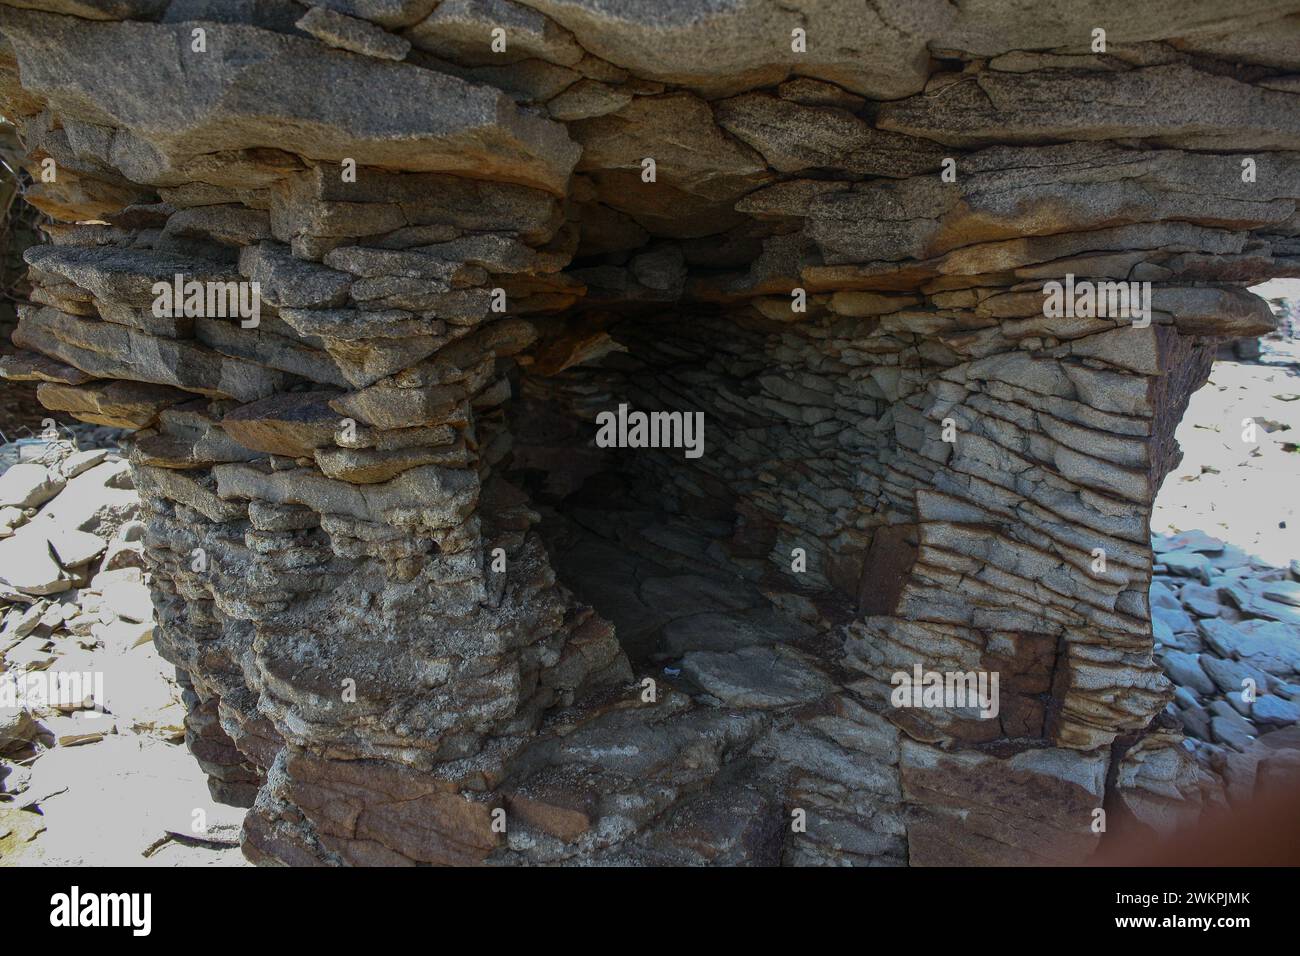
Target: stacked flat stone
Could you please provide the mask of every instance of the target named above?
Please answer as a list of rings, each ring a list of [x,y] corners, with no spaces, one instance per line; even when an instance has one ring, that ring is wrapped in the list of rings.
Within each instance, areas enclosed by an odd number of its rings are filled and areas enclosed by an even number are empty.
[[[1224,801],[1219,783],[1159,717],[1172,693],[1151,653],[1149,507],[1177,453],[1172,430],[1222,338],[1260,334],[1274,319],[1246,285],[1300,270],[1297,2],[1248,0],[1208,22],[1193,10],[1105,17],[1102,5],[1065,4],[1036,19],[1006,5],[806,3],[797,18],[774,2],[625,4],[611,0],[331,0],[231,8],[198,0],[25,0],[0,6],[0,112],[20,126],[34,180],[27,199],[59,222],[27,257],[34,287],[3,374],[39,382],[43,404],[85,420],[136,429],[130,458],[145,506],[158,646],[193,686],[187,738],[221,796],[247,806],[244,852],[256,862],[354,864],[573,862],[863,864],[1081,861],[1098,847],[1095,809],[1118,806],[1141,825],[1165,831]],[[778,614],[727,646],[687,633],[649,699],[610,618],[571,594],[520,474],[530,467],[611,467],[591,446],[595,414],[617,405],[706,413],[705,456],[619,451],[642,505],[697,524],[687,558],[646,527],[620,538],[673,570],[738,579]],[[914,667],[1001,673],[1001,716],[890,706],[891,674]],[[1043,283],[1066,276],[1152,283],[1152,324],[1043,316]],[[174,278],[260,284],[261,322],[154,314],[152,287]],[[1093,27],[1109,31],[1108,52],[1090,52]]]

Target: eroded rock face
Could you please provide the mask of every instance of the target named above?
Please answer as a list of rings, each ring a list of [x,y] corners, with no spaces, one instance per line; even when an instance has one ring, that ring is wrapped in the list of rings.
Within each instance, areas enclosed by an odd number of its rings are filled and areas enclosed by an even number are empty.
[[[132,463],[145,506],[158,646],[193,690],[187,738],[222,799],[248,806],[243,849],[255,862],[296,864],[621,863],[947,864],[1082,861],[1098,847],[1094,810],[1117,805],[1156,830],[1193,818],[1217,786],[1157,718],[1172,692],[1151,655],[1149,505],[1178,453],[1172,431],[1222,337],[1260,334],[1273,318],[1246,285],[1300,269],[1295,57],[1297,2],[1239,2],[1223,13],[1060,3],[1027,14],[1006,3],[804,4],[798,14],[765,0],[631,4],[590,0],[332,0],[215,10],[205,3],[6,1],[0,8],[0,111],[20,126],[52,244],[28,251],[34,287],[3,374],[40,382],[43,403],[88,421],[137,429]],[[596,416],[619,407],[704,414],[704,453],[598,446]],[[1149,282],[1149,310],[1134,318],[1045,311],[1045,283]],[[898,673],[997,675],[997,706],[899,706]],[[157,309],[157,283],[257,289],[256,315]]]

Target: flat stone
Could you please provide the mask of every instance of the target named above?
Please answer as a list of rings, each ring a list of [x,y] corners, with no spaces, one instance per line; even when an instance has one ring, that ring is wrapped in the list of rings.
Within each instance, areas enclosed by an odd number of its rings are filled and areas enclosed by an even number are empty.
[[[1207,558],[1199,552],[1188,550],[1166,552],[1160,556],[1161,563],[1174,575],[1197,578],[1204,585],[1208,586],[1211,578],[1212,566]]]
[[[1197,703],[1189,706],[1179,708],[1178,713],[1183,722],[1185,731],[1192,736],[1202,740],[1212,740],[1211,721],[1209,713]]]
[[[169,217],[164,228],[164,234],[171,236],[208,238],[221,244],[242,247],[256,244],[261,241],[270,239],[272,235],[269,215],[266,211],[250,209],[234,204],[221,204],[178,210]]]
[[[74,452],[60,463],[59,470],[66,480],[75,477],[107,460],[109,453],[109,449],[99,448]]]
[[[1175,633],[1195,631],[1196,625],[1194,619],[1179,606],[1174,608],[1164,606],[1152,605],[1151,612],[1153,620],[1159,620]]]
[[[210,49],[239,49],[239,58],[213,59],[205,70],[187,67],[191,24],[67,21],[16,11],[6,16],[6,34],[17,56],[25,90],[47,97],[51,109],[73,115],[86,110],[151,147],[116,157],[122,171],[135,182],[154,182],[175,176],[203,154],[282,146],[286,129],[293,129],[293,150],[302,157],[331,162],[353,157],[359,165],[474,174],[487,173],[561,194],[579,151],[559,124],[519,111],[505,93],[433,70],[322,48],[317,41],[236,24],[210,23],[205,27]],[[116,80],[115,66],[127,58],[139,64],[129,89]],[[404,90],[401,98],[390,97],[394,89]]]
[[[360,484],[385,482],[408,470],[423,465],[434,464],[454,467],[467,465],[469,460],[463,444],[453,447],[414,447],[384,451],[364,449],[318,448],[315,452],[315,461],[327,477]]]
[[[1199,660],[1200,665],[1224,694],[1241,701],[1246,686],[1243,682],[1248,679],[1253,681],[1257,695],[1267,693],[1271,686],[1272,681],[1266,673],[1248,664],[1239,661],[1223,660],[1207,654],[1201,654]]]
[[[1266,584],[1262,592],[1263,596],[1267,599],[1293,606],[1300,607],[1300,582],[1294,581],[1280,581]]]
[[[1217,588],[1194,583],[1188,583],[1182,588],[1179,595],[1183,605],[1199,617],[1217,617],[1222,610],[1218,597]]]
[[[749,647],[731,652],[698,651],[687,654],[681,664],[683,675],[727,706],[765,708],[779,708],[820,699],[833,689],[833,684],[816,666],[809,657],[791,648],[779,645]]]
[[[1165,671],[1176,684],[1189,687],[1204,695],[1209,695],[1215,693],[1215,685],[1199,664],[1199,655],[1170,650],[1162,656],[1161,663]]]
[[[40,730],[26,707],[0,707],[0,753],[9,753],[28,745]]]
[[[1200,553],[1211,554],[1217,554],[1223,552],[1226,544],[1220,539],[1211,536],[1202,531],[1194,530],[1180,533],[1168,538],[1160,539],[1163,546],[1157,549],[1162,553],[1175,550],[1188,550]]]
[[[250,401],[283,389],[284,375],[253,362],[229,356],[186,340],[154,336],[133,328],[102,321],[79,318],[53,309],[21,306],[19,325],[12,336],[16,344],[48,354],[101,378],[113,378],[171,386],[206,395]],[[41,387],[56,387],[51,383],[43,383]]]
[[[107,541],[92,533],[73,529],[59,529],[48,537],[49,544],[58,561],[66,568],[75,568],[85,564],[102,554],[107,549]]]
[[[584,52],[569,33],[549,18],[526,6],[504,0],[444,0],[426,19],[407,32],[415,45],[440,57],[469,65],[513,62],[526,59],[540,59],[554,64],[574,66],[583,58]],[[508,40],[505,51],[494,51],[491,45],[492,31],[496,28],[505,29]]]
[[[1251,716],[1256,725],[1278,727],[1287,726],[1300,722],[1300,703],[1270,694],[1255,698]]]
[[[53,245],[36,245],[28,248],[23,254],[24,260],[32,267],[61,277],[92,294],[95,299],[141,309],[151,309],[157,297],[152,287],[158,282],[172,283],[178,273],[187,281],[229,281],[236,278],[227,268],[210,260],[152,250]],[[94,31],[95,26],[87,25],[87,29]]]
[[[634,97],[631,93],[585,77],[566,89],[562,93],[548,101],[547,108],[551,116],[562,121],[581,120],[614,112],[629,104]]]
[[[1268,599],[1262,592],[1268,587],[1267,583],[1243,578],[1234,583],[1227,583],[1222,589],[1222,593],[1226,599],[1247,615],[1300,626],[1300,608],[1288,603]]]
[[[170,386],[127,381],[113,381],[74,386],[43,382],[38,388],[38,397],[44,407],[51,410],[64,411],[82,421],[102,425],[133,430],[153,425],[165,408],[194,399],[193,394]]]
[[[1212,738],[1217,742],[1230,746],[1240,751],[1248,750],[1254,742],[1254,738],[1247,728],[1242,722],[1235,721],[1222,716],[1215,716],[1211,718],[1210,726]]]
[[[841,169],[855,174],[903,178],[938,168],[945,151],[934,144],[876,129],[863,120],[843,109],[807,106],[764,94],[748,93],[713,104],[716,121],[723,128],[761,153],[772,168],[784,173],[794,173],[809,169]]]
[[[1171,646],[1175,646],[1175,634],[1166,621],[1158,617],[1153,616],[1152,621],[1152,629],[1154,639],[1157,645]]]
[[[1270,118],[1285,106],[1275,98],[1288,95],[1202,72],[1186,64],[1169,64],[1136,69],[1119,74],[1037,71],[1030,75],[986,71],[976,83],[957,83],[941,97],[923,95],[883,104],[876,124],[882,128],[927,137],[956,146],[972,147],[1009,141],[1031,142],[1147,136],[1175,146],[1237,143],[1241,148],[1294,149],[1300,142],[1300,124],[1277,127]],[[1149,101],[1167,104],[1155,118],[1141,104]],[[1079,104],[1075,110],[1062,111],[1058,105],[1066,101]],[[1212,136],[1203,133],[1207,125],[1215,129]]]
[[[787,641],[797,633],[797,625],[767,607],[745,612],[707,612],[678,617],[664,626],[662,635],[665,650],[676,657],[691,651],[729,651],[752,645],[770,645]]]
[[[42,464],[32,462],[12,465],[0,477],[0,507],[35,508],[56,496],[66,483],[65,479],[61,474],[53,473]]]
[[[396,61],[402,60],[410,50],[411,43],[402,37],[394,35],[367,21],[344,15],[318,6],[311,9],[296,22],[296,26],[330,46],[360,54]]]
[[[222,419],[221,428],[232,438],[246,448],[292,458],[310,457],[316,449],[332,443],[343,417],[330,408],[329,402],[338,396],[338,392],[308,391],[283,394],[239,407]]]
[[[1182,608],[1176,592],[1160,580],[1153,578],[1149,591],[1150,603],[1153,609],[1157,607],[1178,610]]]
[[[149,588],[143,584],[129,581],[120,581],[105,587],[102,592],[104,605],[116,615],[124,620],[139,623],[147,623],[152,621],[154,612]]]
[[[48,595],[62,592],[72,588],[72,575],[65,571],[52,554],[48,539],[29,524],[13,536],[0,541],[0,581],[21,592],[32,595]]]
[[[239,271],[249,279],[259,283],[261,297],[276,307],[313,309],[334,307],[344,304],[352,279],[345,273],[326,268],[316,263],[295,258],[288,249],[273,242],[262,242],[242,248],[239,258]]]

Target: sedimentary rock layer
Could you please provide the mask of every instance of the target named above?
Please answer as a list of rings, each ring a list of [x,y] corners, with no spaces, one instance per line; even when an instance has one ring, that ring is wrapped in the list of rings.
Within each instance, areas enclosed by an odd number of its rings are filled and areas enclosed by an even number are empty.
[[[1224,799],[1161,714],[1172,692],[1151,656],[1149,506],[1178,453],[1172,431],[1222,337],[1260,334],[1273,319],[1247,285],[1300,271],[1299,3],[1265,0],[1152,11],[1099,3],[872,5],[826,0],[791,9],[767,0],[631,4],[592,0],[284,0],[231,7],[199,0],[3,0],[0,5],[0,112],[17,124],[29,154],[27,199],[53,219],[28,261],[34,286],[2,373],[37,382],[47,408],[136,431],[132,454],[162,651],[193,690],[187,740],[222,798],[248,806],[243,850],[255,862],[297,864],[619,863],[892,864],[1075,862],[1096,850],[1100,808],[1168,826]],[[618,407],[704,415],[704,454],[598,446],[596,416]],[[969,705],[899,706],[895,674],[997,674],[996,715]],[[187,284],[256,295],[256,309],[159,308],[159,288]],[[1132,295],[1133,314],[1046,306],[1051,283]],[[1136,812],[1154,801],[1176,802],[1178,814]]]

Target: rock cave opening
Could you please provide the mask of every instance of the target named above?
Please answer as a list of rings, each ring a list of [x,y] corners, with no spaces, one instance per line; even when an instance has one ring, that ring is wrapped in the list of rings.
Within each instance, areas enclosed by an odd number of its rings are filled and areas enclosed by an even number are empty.
[[[778,643],[814,645],[832,626],[850,620],[861,590],[862,560],[869,546],[865,517],[851,505],[857,460],[873,451],[864,437],[847,443],[840,433],[863,420],[858,406],[837,416],[836,396],[849,390],[773,355],[790,324],[769,320],[752,309],[582,314],[541,322],[542,344],[523,361],[515,386],[518,397],[508,409],[513,445],[503,473],[527,492],[543,517],[539,529],[560,580],[615,625],[619,641],[634,665],[671,665],[691,650],[726,651]],[[699,416],[703,440],[693,449],[682,439],[666,448],[636,447],[638,434],[624,432],[632,447],[600,447],[600,415],[615,427],[620,406],[635,420],[637,413],[669,413],[679,428],[685,416]],[[798,487],[817,486],[826,510],[813,514],[798,498]],[[825,544],[838,537],[858,541],[857,561]],[[654,441],[654,419],[643,441]]]

